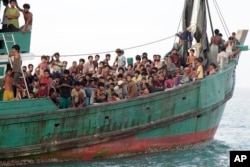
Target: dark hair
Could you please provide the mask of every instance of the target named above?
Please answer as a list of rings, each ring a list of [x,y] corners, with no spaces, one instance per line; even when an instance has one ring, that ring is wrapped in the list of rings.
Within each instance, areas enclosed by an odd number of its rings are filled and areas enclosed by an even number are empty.
[[[81,62],[85,62],[85,59],[82,58],[78,61]]]
[[[111,55],[110,54],[106,54],[105,57],[111,57]]]
[[[117,78],[123,78],[123,75],[119,73],[117,76]]]
[[[9,2],[9,0],[3,0],[4,5],[5,4],[8,4]]]
[[[217,68],[216,64],[215,63],[211,63],[209,64],[215,68]]]
[[[10,0],[10,4],[11,2],[15,2],[16,4],[16,0]]]
[[[64,72],[64,74],[69,74],[69,70],[65,69]]]
[[[195,52],[194,49],[190,49],[191,52],[192,50],[193,54]]]
[[[46,69],[45,68],[44,73],[47,72],[50,74],[50,70]]]
[[[91,54],[89,57],[88,55],[88,59],[92,58],[93,60],[93,56]]]
[[[214,30],[215,35],[219,35],[219,30],[217,29]]]
[[[32,64],[28,64],[28,68],[32,67],[30,66],[34,67],[34,65]]]
[[[102,86],[103,87],[106,85],[102,82],[99,82],[98,84],[98,88]]]
[[[78,81],[76,81],[74,85],[75,86],[80,86],[82,84]]]
[[[140,71],[136,70],[135,73],[138,73],[136,74],[140,75]]]
[[[26,9],[30,9],[30,5],[26,3],[26,4],[23,5],[23,8]]]
[[[17,50],[19,53],[20,49],[20,46],[16,44],[17,45],[13,45],[12,48],[13,49]]]
[[[140,55],[136,55],[136,60],[141,60],[141,56]]]
[[[97,55],[94,56],[100,58],[100,57],[101,56],[97,54]]]

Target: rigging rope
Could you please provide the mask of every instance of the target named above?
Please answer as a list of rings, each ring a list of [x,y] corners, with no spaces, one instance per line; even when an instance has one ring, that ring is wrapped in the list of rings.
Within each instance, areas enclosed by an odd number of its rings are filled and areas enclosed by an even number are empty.
[[[139,45],[125,48],[122,50],[126,51],[124,50],[129,50],[137,48],[142,47],[149,45],[150,45],[164,41],[169,39],[175,37],[175,35],[167,37],[154,41]],[[115,50],[111,50],[109,51],[98,52],[88,53],[81,54],[69,55],[62,55],[62,57],[67,57],[82,56],[94,55],[101,54],[106,54],[110,53],[115,52]],[[39,57],[41,56],[37,56],[35,57]]]
[[[220,20],[225,31],[227,38],[230,36],[230,32],[224,18],[222,14],[218,4],[216,0],[213,0],[214,5],[217,12]]]

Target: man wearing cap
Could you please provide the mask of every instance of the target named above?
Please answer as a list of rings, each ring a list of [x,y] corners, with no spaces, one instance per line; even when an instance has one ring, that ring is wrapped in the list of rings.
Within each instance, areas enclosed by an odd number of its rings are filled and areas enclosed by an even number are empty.
[[[117,95],[118,95],[120,99],[124,99],[125,95],[123,85],[124,87],[123,83],[124,84],[122,80],[119,80],[117,84],[117,86],[115,86],[114,90]]]

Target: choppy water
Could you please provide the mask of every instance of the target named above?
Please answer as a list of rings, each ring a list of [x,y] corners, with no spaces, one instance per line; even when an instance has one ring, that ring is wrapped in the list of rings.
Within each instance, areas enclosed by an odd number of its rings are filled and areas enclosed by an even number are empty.
[[[250,150],[250,89],[242,88],[236,88],[235,93],[233,97],[227,104],[223,117],[216,135],[214,140],[207,146],[196,149],[192,149],[179,151],[160,153],[117,159],[106,160],[102,161],[80,162],[61,163],[53,164],[31,165],[37,167],[101,167],[167,167],[224,167],[229,166],[229,150]]]

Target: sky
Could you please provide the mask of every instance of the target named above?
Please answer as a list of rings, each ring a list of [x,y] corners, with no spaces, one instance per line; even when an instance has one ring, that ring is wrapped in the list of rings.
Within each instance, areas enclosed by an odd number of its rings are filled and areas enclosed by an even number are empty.
[[[87,59],[87,57],[80,54],[96,53],[106,51],[112,51],[118,48],[122,49],[135,46],[170,37],[169,39],[155,44],[124,51],[126,57],[133,57],[146,51],[151,56],[154,54],[159,54],[163,56],[171,49],[175,40],[173,36],[176,32],[180,31],[182,27],[178,27],[181,17],[184,4],[184,0],[91,0],[80,0],[70,1],[62,0],[58,1],[46,0],[18,0],[21,7],[23,3],[28,3],[32,6],[30,10],[33,14],[34,19],[32,32],[31,47],[31,52],[37,56],[44,55],[51,55],[57,51],[62,55],[61,60],[67,60],[70,64],[74,60],[78,61],[82,57]],[[250,23],[246,14],[250,8],[246,5],[248,0],[239,0],[235,1],[223,0],[216,0],[230,32],[236,31],[240,29],[249,29]],[[250,53],[249,52],[242,52],[239,64],[236,71],[237,79],[236,87],[250,87],[250,81],[248,72],[248,68],[250,60]],[[213,22],[213,27],[220,29],[226,40],[227,37],[214,6],[214,0],[209,0]],[[244,44],[250,45],[250,33]],[[211,30],[208,26],[208,36],[211,37]],[[20,18],[20,24],[24,24],[22,15]],[[77,57],[69,57],[69,55],[82,55]],[[34,64],[40,60],[38,59],[33,60]],[[102,60],[105,54],[100,54]],[[110,53],[114,57],[114,53]]]

